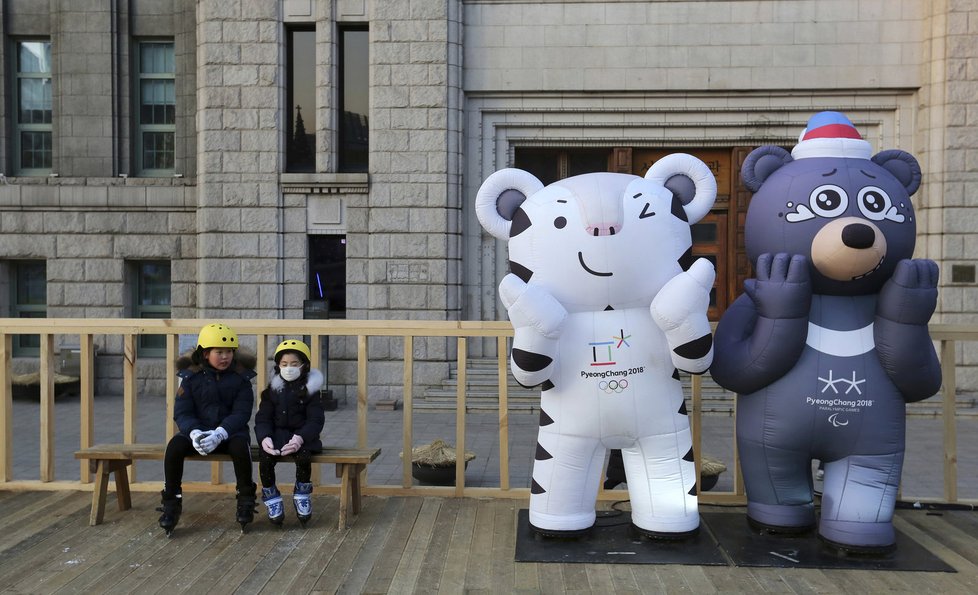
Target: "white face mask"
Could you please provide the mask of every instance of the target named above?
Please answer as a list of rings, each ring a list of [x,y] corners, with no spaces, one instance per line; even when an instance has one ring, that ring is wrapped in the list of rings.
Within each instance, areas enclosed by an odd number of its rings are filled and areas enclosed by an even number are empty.
[[[295,380],[299,378],[302,372],[302,366],[298,367],[280,367],[280,376],[286,381],[290,382]]]

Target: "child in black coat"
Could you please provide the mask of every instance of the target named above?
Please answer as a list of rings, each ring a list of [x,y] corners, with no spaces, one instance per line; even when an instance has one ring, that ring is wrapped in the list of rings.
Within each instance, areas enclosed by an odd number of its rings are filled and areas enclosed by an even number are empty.
[[[162,492],[159,523],[169,537],[178,522],[182,511],[182,481],[185,457],[195,454],[206,455],[215,452],[231,455],[236,478],[237,520],[243,528],[254,519],[256,485],[252,478],[249,423],[254,402],[254,390],[250,380],[256,376],[254,355],[240,352],[236,333],[225,324],[213,323],[204,326],[199,333],[196,350],[188,357],[183,357],[176,363],[181,381],[174,404],[174,419],[180,431],[168,441],[164,457],[164,488]]]
[[[298,519],[304,526],[311,516],[311,454],[322,450],[320,436],[326,416],[318,393],[324,382],[321,372],[310,367],[310,348],[303,341],[288,339],[279,344],[274,354],[275,368],[268,387],[262,392],[258,411],[255,417],[255,434],[260,445],[259,474],[262,485],[262,499],[267,508],[268,517],[273,524],[280,525],[284,518],[284,508],[281,495],[276,485],[274,466],[283,457],[292,456],[296,466],[296,479],[293,498]]]

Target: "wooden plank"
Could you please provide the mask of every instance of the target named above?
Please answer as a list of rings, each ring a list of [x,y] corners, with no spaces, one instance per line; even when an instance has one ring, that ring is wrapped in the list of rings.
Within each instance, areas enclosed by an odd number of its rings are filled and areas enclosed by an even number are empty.
[[[33,505],[24,507],[11,507],[9,515],[5,509],[0,527],[0,555],[7,556],[7,549],[16,553],[33,540],[44,537],[45,533],[49,531],[49,525],[58,520],[67,519],[79,511],[83,511],[83,515],[88,513],[90,503],[86,495],[73,492],[57,491],[55,492],[33,493],[34,499]],[[4,568],[5,562],[0,567]]]
[[[13,479],[13,462],[12,458],[13,450],[12,444],[13,436],[12,388],[11,370],[12,336],[5,333],[0,333],[0,430],[2,434],[0,438],[0,482],[7,482]]]
[[[314,519],[321,515],[322,521],[317,523],[315,529],[295,532],[298,536],[295,545],[285,559],[268,579],[260,592],[273,594],[299,592],[291,586],[302,568],[306,567],[312,557],[321,551],[332,551],[333,547],[328,543],[338,541],[338,533],[334,530],[332,520],[337,513],[338,506],[335,498],[314,498],[315,502]]]
[[[405,506],[414,511],[408,514],[406,518],[415,518],[421,499],[398,498],[388,500],[372,525],[364,532],[357,532],[356,536],[348,534],[344,542],[350,539],[349,550],[346,544],[334,553],[327,568],[312,587],[314,591],[334,592],[341,591],[355,593],[365,592],[364,585],[377,564],[384,562],[390,564],[391,560],[381,561],[381,553],[391,532],[395,530],[395,525],[398,518],[403,519],[402,510]],[[375,592],[384,593],[386,588]]]
[[[493,512],[492,545],[489,554],[490,561],[489,572],[493,582],[493,589],[509,590],[514,588],[516,580],[514,561],[516,542],[517,511],[526,503],[522,501],[516,501],[499,499],[490,501]]]
[[[136,365],[137,356],[136,347],[136,335],[127,332],[123,337],[123,443],[136,443],[137,376]],[[130,481],[137,482],[137,467],[134,462],[129,472]]]
[[[562,568],[563,564],[557,564],[549,563],[547,564],[537,564],[539,579],[541,593],[554,593],[563,594],[578,589],[586,590],[586,586],[578,584],[569,586],[564,583]]]
[[[471,556],[482,555],[482,552],[477,552],[472,548],[477,511],[479,507],[479,501],[467,499],[459,500],[459,508],[457,518],[451,534],[448,538],[449,543],[448,554],[439,586],[439,593],[460,593],[467,585],[465,576],[467,560]]]
[[[457,377],[456,400],[456,441],[455,490],[456,497],[462,497],[465,483],[465,465],[457,463],[464,461],[465,445],[466,414],[467,410],[466,401],[467,369],[467,343],[465,337],[457,337]]]
[[[95,440],[94,417],[94,378],[95,374],[94,365],[94,351],[93,336],[89,334],[83,334],[79,336],[80,348],[79,358],[80,370],[80,448],[86,448],[93,445]],[[80,460],[80,481],[84,484],[91,483],[92,479],[89,466],[86,462]]]
[[[344,589],[349,589],[355,592],[378,593],[386,593],[393,587],[393,579],[398,567],[398,561],[404,554],[412,533],[413,528],[417,525],[420,513],[423,507],[425,500],[421,498],[405,498],[403,505],[392,525],[382,546],[370,572],[365,575],[366,580],[361,584],[356,573],[352,573],[343,586]]]
[[[101,561],[119,541],[125,543],[151,528],[143,517],[142,522],[114,523],[95,530],[80,530],[73,533],[60,535],[57,544],[59,551],[49,553],[42,561],[37,561],[33,574],[24,577],[14,589],[33,592],[55,592],[82,574],[90,567]]]
[[[330,529],[330,537],[321,546],[295,574],[291,583],[283,586],[283,590],[271,590],[272,593],[294,592],[303,593],[316,589],[318,584],[331,585],[342,585],[345,575],[355,565],[360,565],[359,553],[368,537],[375,531],[389,531],[389,519],[396,513],[392,510],[399,506],[399,499],[371,498],[366,502],[359,522],[344,532],[339,532],[334,529]],[[379,522],[384,526],[379,528],[375,525]],[[329,591],[334,591],[339,587],[335,587]]]
[[[404,407],[402,433],[402,455],[401,459],[402,471],[402,487],[410,488],[413,482],[411,473],[412,465],[413,433],[413,368],[414,364],[413,353],[413,337],[404,337],[403,358],[403,375],[402,379]]]
[[[415,585],[415,593],[433,593],[438,590],[443,572],[448,560],[450,539],[457,519],[461,499],[450,498],[441,500],[437,515],[430,530],[430,537],[420,563],[418,576]]]
[[[844,588],[840,587],[839,583],[832,580],[827,576],[827,572],[820,569],[790,569],[790,572],[782,572],[781,577],[785,583],[793,592],[800,593],[806,593],[811,592],[818,593],[845,592]]]
[[[519,563],[515,563],[514,576],[514,591],[531,593],[542,592],[538,570],[539,565],[536,563],[523,562]]]
[[[53,336],[49,334],[41,334],[40,339],[40,422],[39,430],[40,446],[40,481],[49,482],[54,480],[55,467],[54,458],[55,451],[54,440],[55,425],[54,414],[54,375]]]
[[[28,521],[23,539],[17,540],[14,546],[0,550],[0,584],[4,585],[4,592],[21,593],[37,593],[46,591],[32,588],[32,584],[44,581],[47,576],[51,574],[51,569],[48,565],[51,560],[71,561],[70,550],[66,552],[65,543],[70,542],[80,536],[91,536],[87,526],[84,507],[77,507],[84,502],[75,495],[64,502],[60,513],[33,517]],[[15,589],[15,585],[21,585]]]
[[[495,511],[491,505],[480,505],[477,509],[470,548],[470,554],[466,563],[465,584],[465,589],[484,589],[491,590],[493,586],[493,578],[490,571],[491,565],[491,557],[485,554],[492,549],[493,532]]]
[[[117,567],[118,576],[112,575],[111,587],[105,593],[112,594],[145,593],[157,592],[172,593],[189,584],[202,572],[206,570],[214,557],[218,556],[234,543],[234,538],[240,536],[239,528],[229,516],[228,498],[206,496],[202,494],[191,496],[184,492],[183,515],[172,537],[167,540],[159,526],[149,532],[150,539],[144,543],[145,547],[134,556],[128,565]],[[154,511],[150,519],[156,519],[158,514]],[[157,494],[153,501],[160,502]]]
[[[357,339],[357,410],[358,446],[362,448],[367,446],[367,424],[368,390],[367,380],[368,376],[368,343],[366,335],[360,335]]]
[[[174,418],[174,410],[176,393],[178,386],[178,378],[172,369],[165,370],[166,383],[165,394],[166,403],[165,440],[167,441],[178,432]],[[174,362],[179,356],[178,349],[177,336],[169,334],[166,337],[167,362]]]
[[[120,460],[131,459],[164,460],[165,445],[161,443],[146,443],[126,444],[116,443],[114,444],[102,444],[76,451],[74,455],[76,459],[109,459]],[[362,448],[324,447],[320,453],[312,455],[312,460],[316,462],[330,464],[340,463],[367,464],[373,461],[379,456],[381,449],[377,448]],[[201,461],[206,462],[214,460],[225,462],[231,460],[229,455],[218,453],[204,456],[195,454],[186,457],[190,461]],[[257,459],[258,448],[255,444],[251,446],[252,456]]]
[[[645,592],[645,585],[639,586],[632,571],[632,565],[626,564],[608,564],[608,568],[612,581],[612,587],[611,592],[620,593],[641,593]],[[658,586],[658,581],[656,581],[654,586]]]
[[[961,530],[956,523],[947,518],[928,515],[920,511],[903,512],[894,517],[894,527],[902,531],[959,571],[978,575],[978,540],[973,533],[968,533]],[[954,517],[954,521],[961,520]],[[970,512],[964,514],[975,514]]]
[[[410,531],[399,557],[399,561],[393,574],[390,578],[388,593],[417,593],[417,584],[432,541],[442,541],[434,532],[435,525],[443,499],[425,498],[413,524],[410,524]]]
[[[714,592],[720,590],[728,590],[732,592],[751,593],[761,592],[761,587],[751,573],[746,573],[734,567],[720,566],[701,567],[683,565],[679,570],[694,593]]]
[[[943,393],[942,414],[944,425],[944,495],[946,502],[957,502],[957,463],[956,416],[956,373],[955,341],[941,341],[941,363],[943,383],[942,388]]]
[[[499,395],[499,418],[498,422],[499,442],[500,490],[510,490],[509,457],[508,395],[507,358],[507,343],[505,337],[498,337],[496,346],[497,352],[497,379]]]

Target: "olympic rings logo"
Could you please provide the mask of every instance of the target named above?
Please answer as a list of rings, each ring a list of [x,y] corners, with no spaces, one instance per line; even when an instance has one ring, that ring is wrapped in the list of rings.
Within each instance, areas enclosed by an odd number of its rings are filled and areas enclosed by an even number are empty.
[[[602,381],[598,382],[598,388],[607,394],[620,393],[628,387],[628,381],[624,379],[620,380]]]

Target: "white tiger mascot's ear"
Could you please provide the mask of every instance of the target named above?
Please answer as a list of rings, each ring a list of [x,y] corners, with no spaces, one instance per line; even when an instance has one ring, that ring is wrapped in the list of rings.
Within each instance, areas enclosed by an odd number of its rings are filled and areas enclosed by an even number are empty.
[[[717,190],[716,178],[706,164],[692,155],[682,153],[668,154],[654,163],[644,177],[664,186],[681,199],[689,224],[695,224],[710,211],[715,201]]]
[[[505,168],[494,173],[487,178],[478,191],[475,204],[477,217],[484,229],[499,240],[508,240],[510,236],[510,229],[513,216],[522,203],[530,196],[545,187],[541,181],[527,171],[514,168]]]

